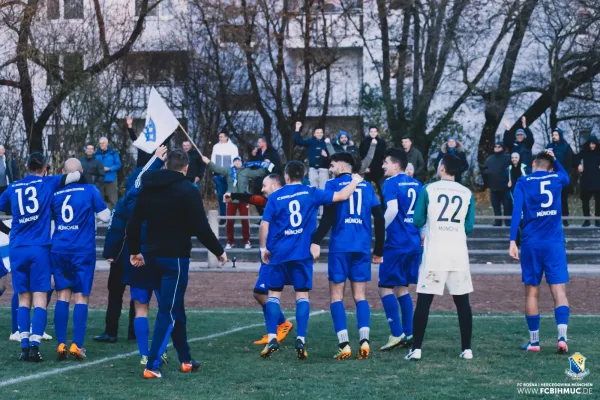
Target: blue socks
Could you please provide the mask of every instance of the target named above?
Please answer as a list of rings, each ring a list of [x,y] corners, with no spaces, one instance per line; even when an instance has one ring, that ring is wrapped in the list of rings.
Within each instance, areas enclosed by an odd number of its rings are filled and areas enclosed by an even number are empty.
[[[34,308],[32,326],[32,332],[30,340],[32,346],[39,346],[42,337],[46,327],[47,321],[47,310],[40,307]]]
[[[400,321],[400,315],[399,304],[397,299],[393,293],[382,297],[382,302],[383,306],[390,328],[392,336],[396,337],[400,337],[403,333],[402,328]]]
[[[527,315],[526,314],[526,319],[530,335],[530,343],[539,343],[539,332],[540,318],[540,314],[539,314],[531,316]]]
[[[298,328],[297,332],[297,336],[304,341],[306,334],[310,311],[310,303],[308,298],[301,298],[296,301],[296,314],[297,328]]]
[[[402,316],[402,320],[403,332],[407,337],[413,334],[413,329],[412,325],[413,321],[413,305],[411,297],[409,293],[408,293],[397,298],[400,306]]]
[[[281,312],[280,305],[280,300],[276,297],[268,297],[267,302],[265,306],[265,321],[268,335],[270,340],[272,338],[271,334],[276,336],[278,324],[277,323],[278,317]]]
[[[88,308],[88,304],[76,304],[74,308],[73,317],[73,342],[78,346],[76,347],[82,348],[84,343],[85,335],[87,328]]]
[[[57,340],[58,345],[62,343],[66,344],[67,329],[69,316],[69,302],[58,300],[56,304],[54,316],[54,325],[55,333]]]
[[[567,338],[567,330],[569,315],[570,311],[568,306],[560,306],[555,309],[554,313],[557,326],[558,334],[558,338],[566,340]]]
[[[357,323],[361,342],[364,340],[369,340],[370,326],[370,308],[367,300],[361,300],[356,303],[357,315]]]
[[[30,323],[31,325],[30,309],[27,307],[18,307],[17,315],[19,332],[21,333],[21,347],[25,348],[29,347]]]
[[[149,334],[149,323],[147,317],[136,317],[134,320],[134,329],[136,336],[137,343],[140,356],[149,356],[149,348],[148,344]]]
[[[345,344],[349,342],[346,317],[344,306],[342,301],[338,301],[330,304],[330,310],[333,322],[334,328],[338,338],[339,344]]]
[[[286,319],[283,313],[280,308],[280,310],[279,315],[277,323],[279,325],[283,324],[286,320]],[[266,319],[266,304],[264,305],[262,305],[263,314],[265,317]],[[266,320],[265,318],[265,322],[266,324]]]
[[[11,315],[12,323],[11,334],[17,332],[18,332],[18,317],[17,317],[19,305],[18,294],[14,292],[11,302]]]

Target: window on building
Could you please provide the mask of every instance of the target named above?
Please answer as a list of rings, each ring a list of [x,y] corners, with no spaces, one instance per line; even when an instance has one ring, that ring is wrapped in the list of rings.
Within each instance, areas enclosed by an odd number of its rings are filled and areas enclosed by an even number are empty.
[[[169,52],[140,52],[130,53],[125,59],[125,68],[127,79],[130,84],[144,84],[167,85],[172,83],[179,84],[185,82],[188,77],[188,56],[186,52],[173,51]]]
[[[64,0],[64,19],[84,19],[84,9],[83,0]]]
[[[47,0],[46,4],[47,8],[47,18],[50,20],[55,20],[60,18],[60,7],[59,0]]]
[[[52,85],[60,83],[60,58],[59,54],[50,54],[46,54],[45,57],[47,72],[47,77],[46,81],[47,85]]]
[[[84,68],[84,64],[83,55],[78,53],[65,53],[63,56],[63,76],[65,81],[71,82],[81,78]]]
[[[173,7],[172,0],[163,0],[160,4],[150,11],[147,15],[150,16],[160,16],[167,17],[172,16],[174,12]],[[143,0],[135,0],[135,15],[139,16],[141,11],[141,7]],[[148,8],[152,7],[159,0],[148,0]]]
[[[231,110],[238,111],[251,111],[256,110],[256,103],[253,94],[249,93],[238,93],[234,94],[227,94],[227,102]]]

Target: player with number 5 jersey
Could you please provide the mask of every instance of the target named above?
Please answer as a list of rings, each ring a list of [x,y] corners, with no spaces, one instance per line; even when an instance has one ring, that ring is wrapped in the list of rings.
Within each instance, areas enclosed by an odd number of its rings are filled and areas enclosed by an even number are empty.
[[[265,319],[269,341],[261,353],[262,358],[267,358],[279,349],[277,338],[277,323],[280,313],[280,301],[281,293],[285,285],[293,285],[296,295],[297,340],[296,345],[297,358],[302,360],[307,358],[305,339],[310,310],[308,293],[312,288],[313,260],[310,251],[311,239],[316,227],[318,207],[346,200],[350,197],[362,179],[359,175],[353,175],[352,181],[339,192],[328,191],[302,185],[302,179],[305,174],[305,164],[295,160],[288,163],[285,170],[286,185],[269,195],[259,232],[259,240],[262,260],[266,264],[270,264],[267,280],[268,296],[265,312]]]
[[[525,286],[526,296],[526,319],[531,339],[521,349],[531,352],[541,351],[539,336],[540,315],[538,306],[539,286],[544,274],[549,285],[554,300],[556,321],[558,333],[558,354],[568,354],[567,329],[569,314],[569,305],[566,295],[565,284],[569,281],[563,228],[561,218],[562,213],[561,192],[569,183],[568,174],[556,159],[551,151],[546,151],[537,156],[533,164],[534,173],[518,179],[514,193],[514,208],[512,216],[509,254],[515,259],[519,260],[519,253],[516,243],[518,231],[521,225],[521,257],[522,280]]]
[[[93,281],[96,261],[95,230],[95,215],[104,222],[110,221],[110,213],[98,190],[94,185],[77,183],[61,189],[54,193],[51,205],[55,224],[51,250],[52,272],[58,297],[54,315],[55,332],[58,344],[57,353],[59,361],[67,358],[66,340],[71,294],[75,294],[75,304],[73,314],[73,341],[68,352],[79,360],[85,359],[86,355],[83,346],[87,325],[88,303]],[[63,172],[83,172],[81,162],[74,158],[66,160]]]
[[[17,318],[21,341],[21,349],[20,360],[38,362],[42,361],[39,346],[47,321],[47,293],[51,288],[51,264],[50,255],[51,233],[51,210],[50,205],[54,192],[62,185],[78,181],[81,176],[80,172],[47,177],[47,159],[40,153],[31,153],[27,162],[28,176],[19,181],[12,183],[0,197],[0,210],[5,210],[10,205],[13,216],[10,237],[10,256],[13,288],[19,296],[19,307],[17,313]],[[31,293],[33,293],[33,304],[35,308],[33,314],[32,333],[30,338],[30,310],[32,303]]]

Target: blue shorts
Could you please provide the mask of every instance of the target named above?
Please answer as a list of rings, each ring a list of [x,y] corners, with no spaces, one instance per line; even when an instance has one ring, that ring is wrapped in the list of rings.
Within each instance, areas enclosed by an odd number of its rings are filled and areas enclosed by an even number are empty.
[[[59,291],[66,289],[71,289],[73,293],[80,293],[85,296],[89,296],[91,294],[96,262],[96,254],[90,254],[83,255],[75,254],[60,254],[51,252],[52,266],[52,273],[54,277],[55,286],[55,290]]]
[[[332,253],[330,252],[328,256],[328,280],[334,283],[343,283],[348,279],[352,282],[369,282],[371,279],[371,259],[370,254],[366,253],[351,252],[345,253]]]
[[[521,260],[522,282],[526,285],[538,286],[541,282],[544,273],[548,284],[560,284],[569,282],[569,278],[566,255],[564,244],[549,243],[545,244],[523,245],[521,249]]]
[[[142,304],[148,304],[152,297],[153,291],[159,303],[160,297],[157,289],[153,289],[133,287],[130,287],[130,294],[131,300],[137,301]]]
[[[312,290],[313,258],[302,260],[295,260],[289,261],[279,264],[269,265],[267,282],[269,290],[280,290],[287,285],[293,285],[295,291],[307,291]]]
[[[407,286],[411,284],[416,284],[418,280],[418,275],[422,252],[421,249],[406,252],[402,250],[391,248],[384,248],[383,255],[383,261],[380,265],[379,270],[379,278],[378,283],[379,287],[392,288],[399,286]]]
[[[254,287],[254,293],[263,294],[268,294],[268,284],[267,286],[269,270],[270,266],[261,262],[261,264],[258,275],[257,280]]]
[[[50,246],[20,246],[11,249],[11,271],[13,288],[15,293],[38,292],[49,292],[51,289],[51,267]]]

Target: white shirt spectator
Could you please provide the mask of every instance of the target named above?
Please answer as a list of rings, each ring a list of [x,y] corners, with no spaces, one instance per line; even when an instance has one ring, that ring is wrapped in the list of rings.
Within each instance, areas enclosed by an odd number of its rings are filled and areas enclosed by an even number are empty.
[[[222,132],[219,136],[219,143],[215,144],[213,147],[211,158],[211,161],[219,167],[230,168],[232,165],[234,158],[239,157],[239,151],[237,146]]]

